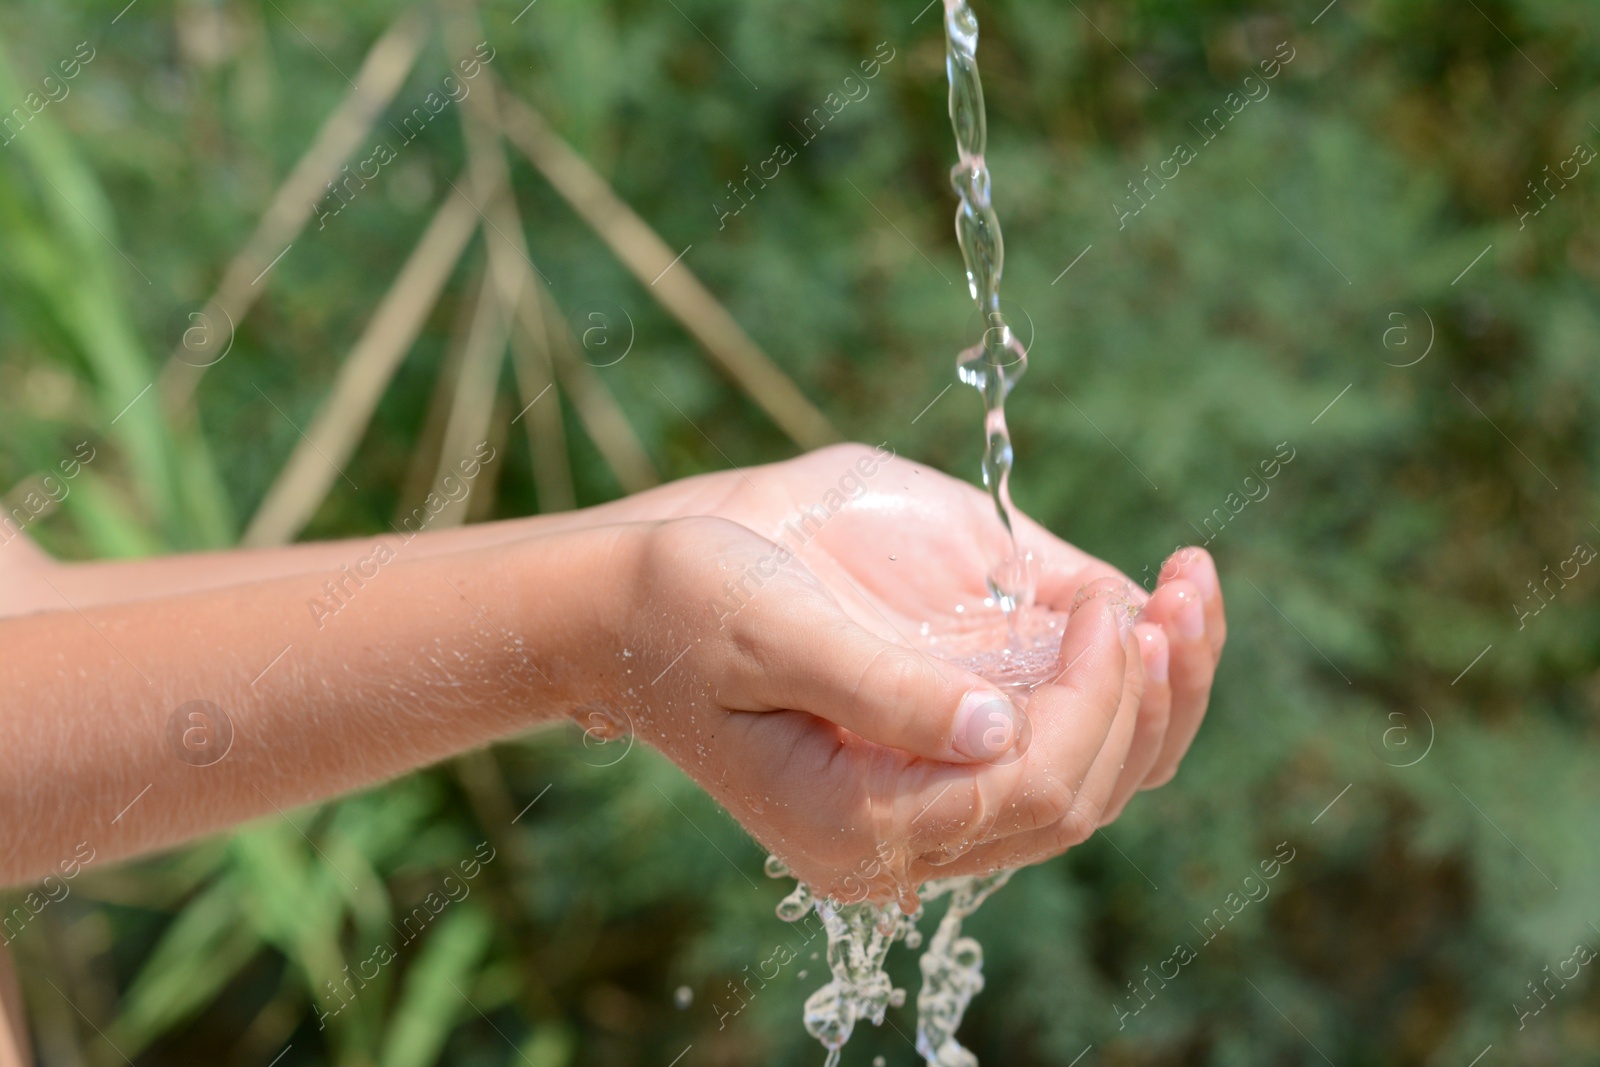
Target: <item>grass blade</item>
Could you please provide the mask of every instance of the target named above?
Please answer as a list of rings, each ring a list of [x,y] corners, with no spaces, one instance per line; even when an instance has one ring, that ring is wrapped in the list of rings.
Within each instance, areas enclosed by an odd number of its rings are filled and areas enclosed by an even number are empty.
[[[475,905],[456,904],[433,931],[406,974],[399,1002],[390,1022],[379,1061],[382,1067],[426,1067],[437,1062],[448,1036],[458,1019],[479,1017],[469,1000],[471,977],[488,945],[492,928],[488,919]]]

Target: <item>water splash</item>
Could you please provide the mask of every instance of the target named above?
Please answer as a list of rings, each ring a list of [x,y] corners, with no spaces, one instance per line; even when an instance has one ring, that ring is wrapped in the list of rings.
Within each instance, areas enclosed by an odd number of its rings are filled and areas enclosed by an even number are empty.
[[[931,881],[920,890],[922,903],[908,916],[894,903],[877,904],[870,901],[840,903],[816,896],[802,882],[778,905],[777,915],[788,922],[798,922],[814,910],[822,920],[828,940],[827,961],[833,978],[806,998],[804,1010],[805,1029],[827,1050],[823,1067],[838,1067],[844,1047],[860,1020],[882,1025],[889,1008],[904,1005],[906,990],[894,987],[883,967],[889,950],[897,940],[914,950],[923,944],[918,925],[928,902],[949,895],[949,904],[918,964],[924,981],[917,997],[916,1049],[930,1067],[977,1067],[977,1058],[954,1038],[972,999],[984,988],[982,948],[976,940],[962,934],[962,924],[988,896],[1008,882],[1013,872],[1006,870],[979,877],[958,877]],[[784,877],[789,871],[774,855],[765,864],[770,877]]]
[[[986,898],[1009,880],[1013,872],[1006,869],[983,877],[953,878],[930,884],[925,891],[930,898],[947,893],[951,896],[949,905],[919,963],[924,982],[917,998],[918,1019],[915,1046],[930,1067],[977,1067],[977,1057],[955,1040],[955,1034],[973,997],[984,988],[982,947],[975,939],[962,935],[962,924]]]
[[[881,1025],[889,1008],[903,1005],[906,991],[894,987],[883,966],[896,940],[915,950],[923,945],[919,925],[928,903],[949,896],[949,904],[919,961],[923,984],[917,996],[916,1049],[930,1067],[977,1067],[977,1058],[954,1038],[970,1003],[983,987],[981,945],[961,932],[964,920],[1012,877],[1011,869],[982,875],[949,877],[928,882],[915,895],[916,909],[907,915],[896,900],[842,902],[818,896],[802,882],[776,907],[778,918],[798,923],[815,910],[828,938],[827,960],[833,977],[805,1001],[804,1020],[807,1031],[827,1049],[825,1067],[837,1067],[842,1049],[861,1020]],[[1062,617],[1035,612],[1024,619],[1026,640],[1020,649],[1013,643],[994,651],[1002,636],[994,632],[942,635],[928,640],[928,652],[950,659],[990,680],[1024,707],[1032,690],[1058,673]],[[871,871],[884,870],[890,881],[899,882],[909,864],[887,862],[906,858],[885,842]],[[955,860],[977,842],[963,835],[947,844],[944,862]],[[766,874],[776,878],[790,873],[775,855],[766,862]]]
[[[869,901],[842,903],[815,896],[805,883],[797,883],[793,891],[777,906],[777,916],[787,922],[799,922],[814,910],[821,917],[828,942],[826,958],[832,977],[806,999],[803,1017],[806,1030],[826,1048],[825,1067],[836,1067],[857,1023],[864,1019],[880,1026],[890,1006],[899,1007],[905,1002],[905,991],[894,987],[883,966],[891,945],[913,933],[922,909],[908,916],[893,904],[880,906]],[[790,872],[777,856],[769,856],[764,870],[771,877],[782,878]]]

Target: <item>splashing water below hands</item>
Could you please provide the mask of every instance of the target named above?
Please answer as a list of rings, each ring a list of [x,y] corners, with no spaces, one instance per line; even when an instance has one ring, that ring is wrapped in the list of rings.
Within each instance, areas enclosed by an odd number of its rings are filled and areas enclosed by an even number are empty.
[[[1020,548],[1015,534],[1009,482],[1014,456],[1004,409],[1006,398],[1027,367],[1027,353],[1003,318],[999,294],[1004,258],[1002,234],[990,197],[990,174],[985,160],[986,116],[976,57],[979,25],[967,0],[944,0],[949,109],[959,157],[950,177],[960,199],[955,221],[970,293],[985,323],[981,341],[958,357],[958,376],[983,396],[985,441],[981,478],[995,508],[1005,547],[988,570],[987,587],[1006,624],[998,637],[972,633],[931,638],[929,652],[957,662],[1005,689],[1022,706],[1030,689],[1056,674],[1063,617],[1032,611],[1037,578],[1033,556]],[[904,1003],[905,992],[894,988],[882,965],[896,940],[914,949],[920,945],[921,902],[908,915],[897,903],[840,902],[818,897],[802,882],[778,907],[778,916],[793,923],[815,910],[825,924],[831,980],[806,999],[805,1028],[827,1048],[826,1067],[835,1067],[858,1020],[881,1025],[889,1007]],[[917,998],[917,1051],[931,1067],[976,1067],[977,1058],[954,1038],[972,998],[983,988],[981,945],[961,933],[963,921],[1011,877],[1011,869],[937,880],[908,895],[926,902],[947,895],[950,903],[919,963],[924,982]],[[768,859],[767,872],[777,878],[789,873],[775,856]],[[950,848],[951,860],[971,845],[957,841]],[[1016,752],[1026,748],[1026,725]]]
[[[836,1067],[856,1023],[864,1018],[880,1026],[889,1007],[903,1005],[906,991],[895,988],[882,967],[890,947],[899,939],[915,950],[923,938],[916,925],[925,911],[921,905],[908,916],[896,906],[862,902],[839,904],[814,897],[802,883],[779,905],[778,914],[788,921],[799,921],[814,908],[823,921],[829,941],[827,959],[834,978],[807,998],[804,1011],[805,1028],[827,1048],[825,1067]],[[936,880],[924,886],[920,894],[925,902],[949,895],[949,905],[919,963],[924,982],[917,998],[918,1019],[916,1045],[918,1053],[933,1067],[975,1067],[978,1060],[953,1037],[971,1000],[983,987],[981,946],[972,938],[962,936],[962,922],[993,892],[1006,883],[1013,872],[1006,870],[983,876]],[[768,858],[767,873],[780,878],[788,871],[774,858]]]
[[[856,1024],[864,1019],[881,1026],[889,1008],[903,1005],[906,991],[894,987],[883,967],[889,950],[897,940],[916,950],[923,940],[918,926],[927,903],[948,895],[949,904],[919,962],[923,981],[917,997],[916,1049],[930,1067],[977,1067],[977,1058],[954,1039],[971,999],[984,987],[981,945],[961,932],[963,921],[1012,877],[1011,869],[935,880],[909,895],[902,886],[902,898],[919,900],[909,914],[899,902],[839,901],[818,896],[802,882],[778,905],[777,915],[786,922],[799,922],[814,910],[822,921],[828,939],[827,960],[833,978],[809,996],[804,1007],[804,1026],[827,1049],[825,1067],[836,1067]],[[927,637],[928,651],[954,661],[993,682],[1022,706],[1032,688],[1056,676],[1065,615],[1031,611],[1025,620],[1009,620],[997,651],[994,632],[972,632]],[[775,855],[765,865],[770,877],[784,877],[789,871]],[[959,840],[949,845],[948,862],[958,858],[971,844]],[[1026,716],[1015,753],[1026,751],[1028,735]],[[888,868],[893,857],[878,855]]]

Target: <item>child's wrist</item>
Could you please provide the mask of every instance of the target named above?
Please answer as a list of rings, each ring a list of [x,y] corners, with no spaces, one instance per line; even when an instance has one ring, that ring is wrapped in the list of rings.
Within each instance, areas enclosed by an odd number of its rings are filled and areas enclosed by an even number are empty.
[[[574,717],[583,706],[613,697],[626,634],[635,614],[633,601],[634,575],[649,525],[624,523],[554,533],[509,545],[486,562],[492,571],[484,579],[517,627],[505,626],[505,669],[517,682],[520,713],[533,725]]]

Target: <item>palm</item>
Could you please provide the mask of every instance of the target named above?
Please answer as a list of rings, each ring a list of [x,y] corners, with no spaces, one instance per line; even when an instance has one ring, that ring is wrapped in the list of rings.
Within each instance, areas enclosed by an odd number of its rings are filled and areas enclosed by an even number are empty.
[[[858,446],[841,446],[774,466],[696,478],[657,491],[656,514],[711,515],[739,524],[721,545],[697,547],[716,572],[696,581],[721,590],[719,612],[761,614],[760,631],[780,629],[805,601],[825,599],[857,625],[898,646],[927,647],[927,636],[1002,624],[998,609],[985,602],[987,568],[1006,546],[988,496],[966,483],[904,460],[884,458]],[[797,702],[760,707],[720,706],[724,719],[689,746],[682,737],[652,739],[692,773],[706,760],[704,736],[728,750],[716,779],[697,778],[813,886],[847,896],[872,886],[921,881],[933,870],[917,856],[985,836],[1020,832],[1060,820],[1080,780],[1032,791],[1024,804],[1016,799],[1029,783],[1037,787],[1053,773],[1023,758],[1003,767],[944,763],[865,740]],[[1078,587],[1087,567],[1110,569],[1026,521],[1018,532],[1049,577],[1046,592]],[[866,877],[884,841],[910,869]],[[784,550],[782,566],[773,566],[775,544]]]
[[[1006,538],[987,493],[933,469],[859,446],[837,446],[774,465],[695,479],[668,488],[685,490],[679,514],[713,514],[738,522],[761,536],[794,550],[800,563],[817,577],[854,621],[881,636],[917,646],[925,622],[935,632],[999,622],[998,610],[985,602],[987,570],[1007,551]],[[1044,578],[1042,600],[1069,583],[1075,589],[1086,577],[1115,574],[1113,569],[1056,538],[1025,516],[1018,516],[1018,537],[1023,549],[1031,551]],[[1095,575],[1081,573],[1092,565]]]

